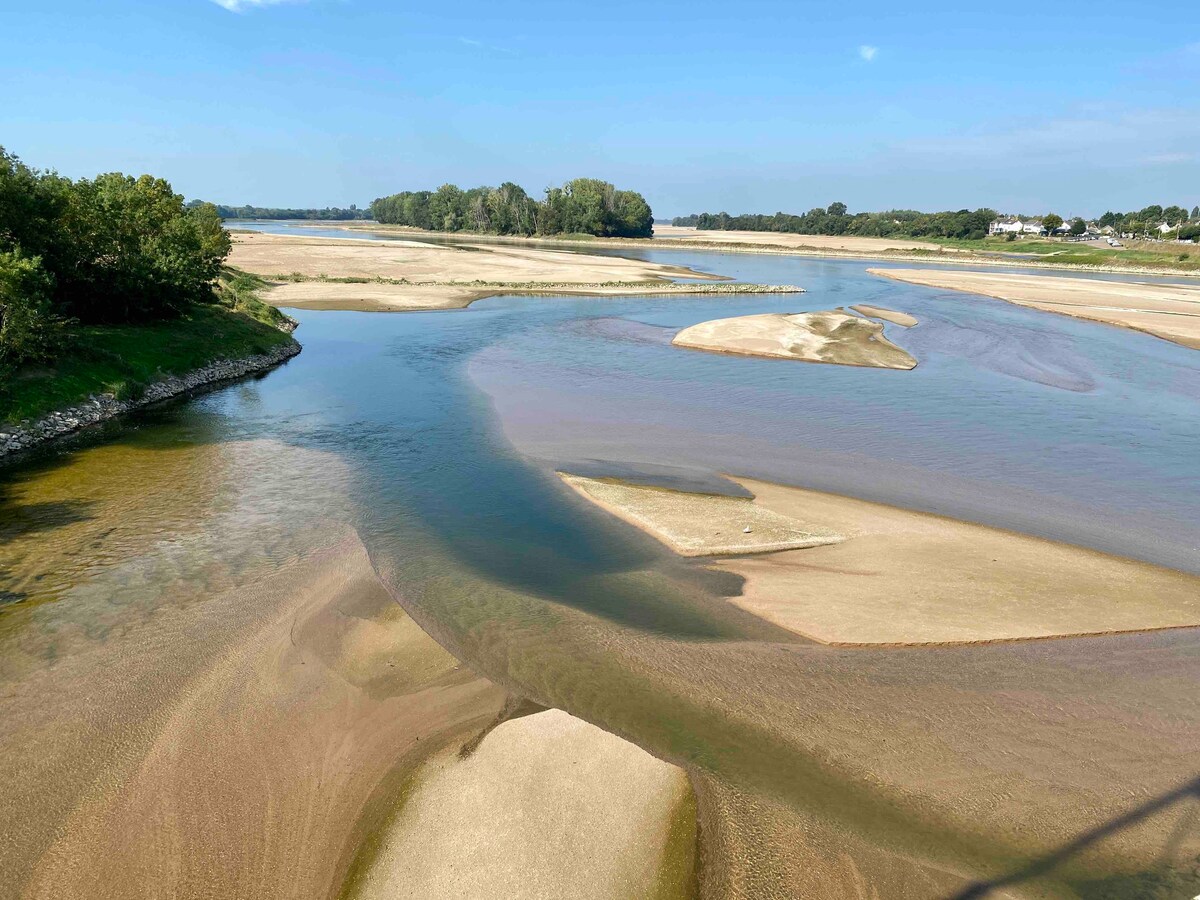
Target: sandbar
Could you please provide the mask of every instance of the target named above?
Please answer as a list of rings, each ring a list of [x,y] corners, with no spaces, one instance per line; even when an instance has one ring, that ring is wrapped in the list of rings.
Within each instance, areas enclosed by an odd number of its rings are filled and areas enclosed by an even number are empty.
[[[865,316],[879,319],[908,328],[918,325],[918,319],[910,314],[882,307],[864,304],[859,304],[848,307],[853,311]]]
[[[676,335],[672,342],[675,346],[734,354],[791,359],[808,362],[907,370],[917,366],[917,360],[883,335],[884,325],[836,310],[794,314],[771,313],[712,320],[685,328]]]
[[[693,293],[761,293],[800,292],[800,288],[790,285],[746,285],[686,267],[542,247],[499,244],[437,243],[405,240],[379,241],[249,233],[235,233],[229,264],[274,283],[264,300],[280,307],[382,311],[462,308],[479,299],[500,294],[574,294],[600,296]]]
[[[756,245],[794,249],[806,248],[860,252],[879,252],[903,250],[923,250],[936,251],[944,248],[934,242],[903,238],[885,238],[844,235],[824,235],[728,230],[701,230],[691,227],[655,224],[654,229],[654,241],[693,242],[724,244]]]
[[[735,605],[796,633],[830,645],[954,644],[1147,631],[1200,625],[1200,577],[1022,534],[830,494],[739,478],[734,480],[754,494],[754,501],[737,500],[803,526],[845,536],[843,541],[825,541],[808,548],[711,562],[712,567],[744,577],[743,594],[729,599]],[[725,525],[724,519],[709,519],[708,494],[663,499],[663,495],[684,493],[626,484],[622,493],[600,492],[589,484],[582,488],[579,493],[657,537],[662,526],[655,521],[664,505],[677,512],[671,526],[696,534]]]
[[[534,898],[567,897],[591,900],[682,895],[684,885],[663,884],[661,875],[681,812],[689,813],[694,848],[694,799],[684,771],[619,738],[557,709],[500,723],[468,756],[452,748],[430,759],[417,773],[404,802],[354,896],[367,900],[399,898]],[[686,881],[691,872],[676,870],[668,877]]]
[[[563,481],[578,493],[618,517],[642,529],[682,556],[704,556],[771,552],[807,548],[840,541],[843,537],[832,530],[806,524],[802,519],[779,514],[747,499],[712,494],[676,491],[609,480],[594,479],[559,472]]]
[[[1135,282],[1118,282],[1068,277],[945,270],[870,268],[869,273],[904,282],[989,296],[1019,305],[1140,331],[1194,349],[1200,349],[1200,286]]]

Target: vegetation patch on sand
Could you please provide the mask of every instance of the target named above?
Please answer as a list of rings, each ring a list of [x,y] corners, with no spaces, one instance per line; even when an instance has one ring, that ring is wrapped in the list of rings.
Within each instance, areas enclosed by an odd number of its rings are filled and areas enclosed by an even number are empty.
[[[884,337],[882,324],[839,311],[819,311],[799,314],[770,313],[713,320],[688,327],[678,333],[671,343],[677,346],[732,354],[783,358],[809,362],[897,369],[913,369],[917,364],[916,359]]]
[[[743,498],[663,489],[559,473],[564,482],[580,494],[613,514],[642,529],[681,555],[692,556],[762,553],[811,547],[838,542],[843,537],[831,530],[806,524],[802,519],[781,515]]]
[[[1192,348],[1200,349],[1200,286],[1102,281],[1089,279],[1033,275],[921,269],[872,269],[866,270],[871,274],[918,285],[962,291],[997,298],[1019,305],[1140,331]]]
[[[733,504],[759,511],[784,527],[845,536],[816,542],[807,548],[712,563],[746,579],[743,593],[730,601],[771,622],[821,642],[842,645],[966,643],[1200,626],[1200,577],[1016,533],[830,494],[735,478],[755,495],[753,501],[564,476],[584,497],[674,547],[676,542],[664,537],[666,529],[692,537],[694,543],[729,529]]]
[[[679,824],[680,811],[694,816],[690,785],[682,770],[605,731],[556,709],[500,723],[466,756],[453,747],[428,760],[417,773],[403,805],[360,882],[355,896],[369,900],[399,898],[575,897],[580,898],[681,897],[692,875],[691,865],[680,865],[679,832],[695,834]]]

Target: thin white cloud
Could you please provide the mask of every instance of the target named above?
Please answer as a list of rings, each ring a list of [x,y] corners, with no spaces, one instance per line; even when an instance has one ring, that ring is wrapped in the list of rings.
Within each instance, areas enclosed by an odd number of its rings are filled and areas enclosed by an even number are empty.
[[[874,60],[878,51],[878,47],[869,45],[860,45],[858,49],[858,54],[862,60],[869,63]]]
[[[303,0],[211,0],[215,3],[230,12],[241,13],[251,9],[277,5],[284,3],[301,2]]]

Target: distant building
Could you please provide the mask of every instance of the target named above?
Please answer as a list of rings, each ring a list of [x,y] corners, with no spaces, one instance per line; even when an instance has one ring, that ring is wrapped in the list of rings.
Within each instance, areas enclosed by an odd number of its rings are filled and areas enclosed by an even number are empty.
[[[1041,220],[1032,219],[1026,221],[1016,217],[1004,217],[991,223],[989,230],[989,235],[1024,234],[1041,234],[1046,232]]]
[[[1171,224],[1166,222],[1161,223],[1157,229],[1160,233],[1164,234],[1175,230],[1177,226]]]

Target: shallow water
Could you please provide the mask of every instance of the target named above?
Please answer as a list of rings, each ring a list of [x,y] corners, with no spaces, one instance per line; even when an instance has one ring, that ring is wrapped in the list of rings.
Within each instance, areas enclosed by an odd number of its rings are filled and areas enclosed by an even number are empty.
[[[489,677],[621,733],[655,752],[903,848],[993,869],[1029,848],[991,835],[992,819],[967,824],[936,795],[919,815],[893,791],[870,787],[877,777],[911,792],[913,772],[940,772],[947,784],[992,769],[978,734],[1022,748],[1051,783],[1070,781],[1105,731],[1119,733],[1123,757],[1146,761],[1136,791],[1167,790],[1181,764],[1155,766],[1158,756],[1186,746],[1200,717],[1184,686],[1196,672],[1196,641],[1189,631],[1168,637],[1059,642],[1053,652],[1033,645],[933,653],[831,651],[813,647],[721,601],[737,584],[670,556],[652,541],[583,504],[559,484],[551,469],[638,474],[659,481],[711,487],[725,471],[830,490],[1029,531],[1197,572],[1200,541],[1200,356],[1157,339],[983,299],[872,278],[861,263],[656,250],[651,258],[757,281],[799,283],[810,293],[788,297],[496,298],[461,311],[395,315],[298,311],[303,354],[268,376],[145,414],[114,430],[118,444],[49,452],[4,473],[0,526],[0,651],[11,680],[54,665],[64,624],[111,628],[177,597],[168,587],[186,582],[189,597],[307,543],[325,518],[347,519],[360,532],[378,570],[426,628]],[[669,347],[672,330],[719,315],[829,308],[863,301],[916,314],[920,327],[888,333],[922,361],[912,373],[712,356]],[[159,485],[146,481],[147,503],[105,495],[104,480],[155,453],[184,462]],[[292,449],[271,457],[219,452],[265,438]],[[1036,800],[1036,784],[1001,766],[1003,785]],[[167,549],[188,560],[169,570],[137,561],[162,559]],[[115,536],[94,536],[83,524],[112,519]],[[1075,708],[1067,717],[1052,710],[1064,696]],[[1122,678],[1113,678],[1106,661],[1120,657]],[[1056,684],[1057,699],[1039,696],[1046,683]]]

